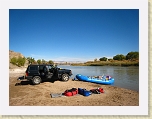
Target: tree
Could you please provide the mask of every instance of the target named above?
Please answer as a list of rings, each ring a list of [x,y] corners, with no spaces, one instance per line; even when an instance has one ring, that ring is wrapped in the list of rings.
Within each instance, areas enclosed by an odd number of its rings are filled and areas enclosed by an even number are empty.
[[[40,58],[39,60],[38,58],[37,63],[40,64],[42,63]]]
[[[43,58],[42,60],[42,64],[46,64],[46,62]]]
[[[97,58],[95,58],[94,61],[95,63],[97,60]]]
[[[117,60],[121,61],[127,58],[123,55],[121,54],[119,54],[115,56],[112,58],[115,60]]]
[[[27,57],[27,59],[29,63],[30,64],[31,64],[35,63],[35,59],[31,57]]]
[[[139,52],[130,52],[126,55],[126,59],[129,60],[139,60]]]
[[[103,57],[98,60],[102,61],[107,61],[107,58],[105,57]]]
[[[49,64],[53,64],[55,63],[51,60],[49,60],[48,62]]]

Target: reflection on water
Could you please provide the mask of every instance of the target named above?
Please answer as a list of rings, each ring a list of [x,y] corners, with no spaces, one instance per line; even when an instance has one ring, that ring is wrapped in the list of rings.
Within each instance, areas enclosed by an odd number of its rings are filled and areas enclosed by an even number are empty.
[[[115,83],[112,85],[128,89],[135,90],[135,91],[139,91],[139,67],[133,66],[128,67],[114,66],[75,66],[61,65],[57,66],[61,68],[71,69],[73,74],[72,78],[74,78],[76,74],[81,74],[89,76],[94,76],[101,75],[105,74],[103,75],[108,75],[112,76],[115,80]]]

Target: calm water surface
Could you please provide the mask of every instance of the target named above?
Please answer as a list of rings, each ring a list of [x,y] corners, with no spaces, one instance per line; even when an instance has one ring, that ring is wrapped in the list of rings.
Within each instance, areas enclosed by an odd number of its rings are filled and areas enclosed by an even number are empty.
[[[112,76],[115,80],[115,83],[112,85],[115,86],[120,87],[133,90],[138,91],[139,91],[139,67],[133,66],[128,67],[114,66],[76,66],[62,65],[57,66],[61,68],[71,69],[73,74],[71,78],[74,78],[76,74],[80,74],[90,76],[104,75],[108,75]]]

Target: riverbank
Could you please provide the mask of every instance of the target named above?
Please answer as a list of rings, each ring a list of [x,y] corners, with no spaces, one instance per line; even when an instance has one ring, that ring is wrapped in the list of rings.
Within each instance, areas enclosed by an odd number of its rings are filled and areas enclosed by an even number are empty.
[[[9,105],[12,106],[138,106],[139,104],[139,94],[138,92],[126,89],[113,86],[96,84],[87,82],[77,81],[72,81],[72,79],[71,79],[67,82],[58,81],[52,82],[44,82],[38,85],[30,85],[29,82],[25,81],[19,82],[21,81],[17,81],[18,76],[23,76],[25,71],[25,67],[21,69],[11,69],[9,73]],[[95,88],[96,88],[100,87],[104,89],[105,93],[98,94],[94,94],[87,97],[85,97],[81,95],[68,97],[63,97],[53,98],[52,99],[50,94],[59,93],[63,93],[65,90],[73,88],[85,88],[88,90]],[[15,86],[16,83],[20,83],[22,85],[17,85]]]
[[[110,61],[90,61],[83,63],[73,63],[70,65],[75,66],[139,66],[139,61],[127,61],[129,60],[119,61],[112,60]]]

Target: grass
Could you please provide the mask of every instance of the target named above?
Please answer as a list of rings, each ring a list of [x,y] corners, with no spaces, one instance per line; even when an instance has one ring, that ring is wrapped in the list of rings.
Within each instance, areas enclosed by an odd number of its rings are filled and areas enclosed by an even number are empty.
[[[117,61],[113,60],[111,61],[94,61],[96,62],[92,61],[91,61],[83,63],[74,63],[70,65],[74,66],[139,66],[139,61],[130,61],[126,60],[122,61]]]

